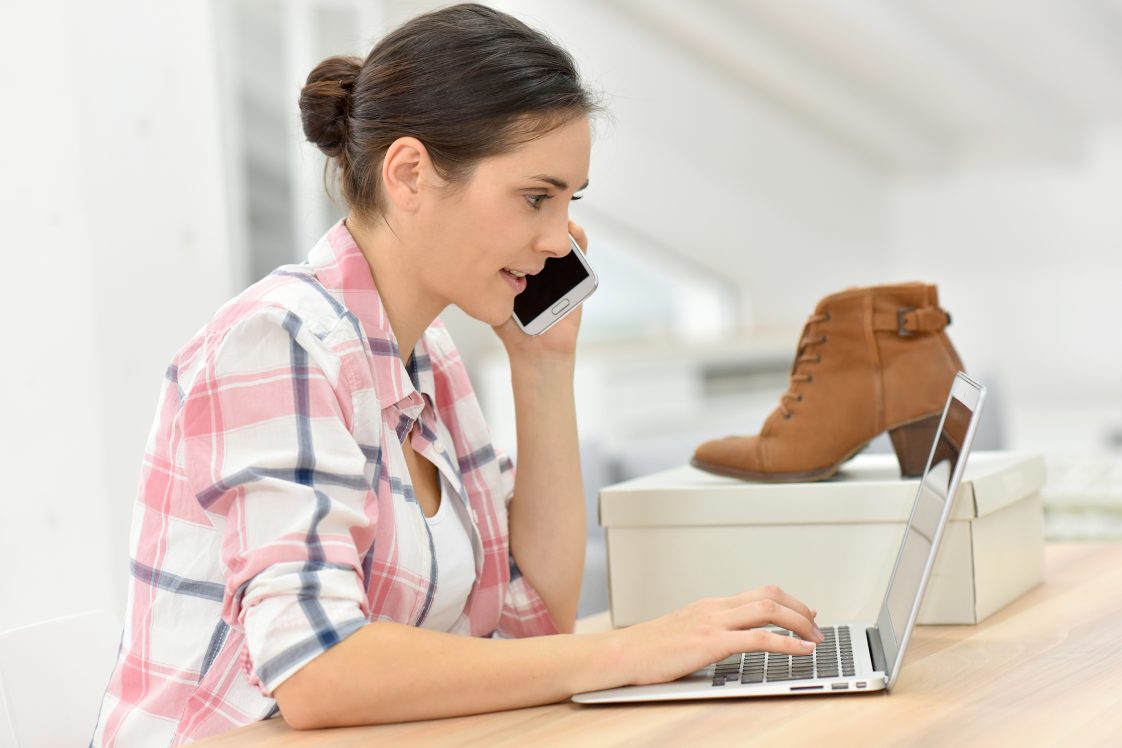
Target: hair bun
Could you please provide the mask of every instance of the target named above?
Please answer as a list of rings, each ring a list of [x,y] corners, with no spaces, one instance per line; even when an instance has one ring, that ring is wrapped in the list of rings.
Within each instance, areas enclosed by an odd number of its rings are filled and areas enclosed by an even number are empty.
[[[347,123],[351,90],[362,66],[361,58],[347,56],[334,56],[324,60],[311,71],[300,94],[299,101],[303,131],[308,141],[313,142],[327,157],[337,157],[343,152],[347,137]]]

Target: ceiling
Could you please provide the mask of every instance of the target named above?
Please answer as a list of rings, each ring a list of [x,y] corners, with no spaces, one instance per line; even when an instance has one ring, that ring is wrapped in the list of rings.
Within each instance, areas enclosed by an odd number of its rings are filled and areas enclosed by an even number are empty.
[[[882,170],[897,173],[926,173],[966,162],[1072,159],[1079,156],[1096,127],[1122,120],[1122,0],[789,0],[707,0],[686,5],[677,0],[612,0],[608,5],[755,96],[766,97],[776,107]]]

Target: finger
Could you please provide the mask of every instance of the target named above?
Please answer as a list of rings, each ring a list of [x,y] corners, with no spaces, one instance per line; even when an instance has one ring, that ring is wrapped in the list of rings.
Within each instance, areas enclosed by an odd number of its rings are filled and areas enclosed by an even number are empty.
[[[767,599],[771,599],[786,607],[791,609],[810,620],[814,619],[818,614],[802,602],[775,585],[770,585],[742,593],[731,598],[731,603],[735,606],[743,605],[747,603]]]
[[[586,231],[581,225],[570,219],[568,223],[568,230],[584,253],[587,254],[588,250],[588,240]]]
[[[729,611],[729,623],[739,629],[752,628],[772,624],[793,631],[804,640],[819,642],[823,640],[823,636],[814,623],[807,617],[770,599],[764,599],[758,601],[750,602]]]
[[[764,629],[757,628],[744,631],[734,632],[733,647],[736,651],[752,652],[757,651],[762,651],[801,656],[809,655],[814,652],[815,646],[814,642],[778,634]]]

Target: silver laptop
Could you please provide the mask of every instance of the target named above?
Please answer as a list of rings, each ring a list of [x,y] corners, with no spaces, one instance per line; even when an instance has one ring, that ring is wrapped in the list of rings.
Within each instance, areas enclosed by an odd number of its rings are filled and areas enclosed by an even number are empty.
[[[891,689],[899,676],[910,635],[914,627],[941,540],[965,466],[985,393],[985,388],[959,373],[953,382],[907,524],[876,624],[858,623],[819,626],[826,638],[811,655],[802,656],[757,652],[739,653],[675,681],[660,684],[624,687],[576,694],[571,700],[585,704],[786,695],[847,694]]]

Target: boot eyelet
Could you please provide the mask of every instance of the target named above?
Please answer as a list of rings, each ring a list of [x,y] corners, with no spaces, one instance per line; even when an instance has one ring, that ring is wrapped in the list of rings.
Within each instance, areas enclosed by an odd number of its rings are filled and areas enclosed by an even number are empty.
[[[816,363],[821,363],[822,359],[822,357],[820,354],[816,356],[815,364]]]
[[[804,398],[803,394],[800,393],[797,397],[796,400],[796,402],[802,402]]]
[[[806,377],[806,383],[810,383],[814,380],[811,374],[807,374]]]
[[[828,339],[826,335],[822,335],[820,339],[820,343],[826,343]]]
[[[782,415],[784,420],[789,420],[792,418],[793,414],[792,412],[788,412]]]
[[[825,318],[823,321],[827,322],[831,320],[832,319],[831,315],[829,311],[825,311],[824,314]]]

